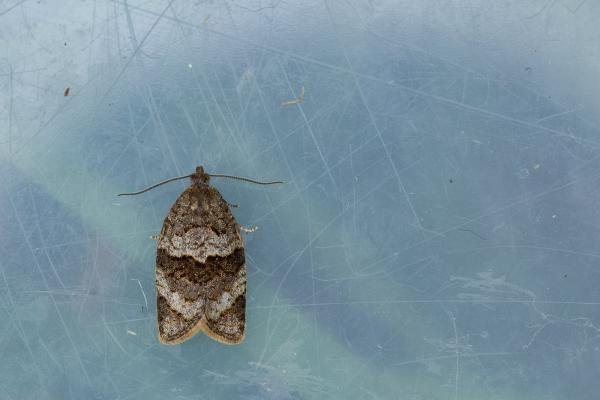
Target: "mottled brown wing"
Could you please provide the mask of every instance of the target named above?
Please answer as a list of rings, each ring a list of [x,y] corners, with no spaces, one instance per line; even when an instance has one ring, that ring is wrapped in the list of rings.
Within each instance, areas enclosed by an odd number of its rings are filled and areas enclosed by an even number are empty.
[[[246,271],[244,249],[238,225],[225,202],[217,190],[207,185],[192,185],[183,192],[174,204],[166,218],[158,241],[156,267],[157,311],[159,338],[162,343],[169,344],[181,343],[200,331],[223,343],[238,344],[245,338],[245,309]]]

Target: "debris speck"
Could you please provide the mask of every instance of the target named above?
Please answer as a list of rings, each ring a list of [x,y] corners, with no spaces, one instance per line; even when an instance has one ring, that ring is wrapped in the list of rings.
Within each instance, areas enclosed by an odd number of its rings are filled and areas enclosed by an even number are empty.
[[[127,330],[127,334],[133,336],[137,336],[137,333],[131,330]]]
[[[66,87],[64,91],[64,97],[70,96],[69,95],[70,91],[70,87]]]
[[[300,93],[297,98],[290,100],[284,101],[281,103],[281,107],[284,107],[299,104],[303,102],[304,100],[305,90],[304,86],[302,86],[300,92]]]
[[[188,63],[188,68],[192,69],[191,68],[193,67],[191,63],[189,65]]]
[[[519,179],[525,179],[529,177],[529,170],[526,168],[521,168],[517,174],[517,175]]]

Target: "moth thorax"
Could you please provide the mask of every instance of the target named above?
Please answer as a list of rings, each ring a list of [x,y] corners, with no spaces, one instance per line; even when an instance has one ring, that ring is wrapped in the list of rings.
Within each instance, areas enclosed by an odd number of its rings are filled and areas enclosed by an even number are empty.
[[[195,173],[191,176],[192,184],[198,186],[207,185],[210,179],[210,176],[204,172],[204,170],[202,166],[198,166],[196,169]]]

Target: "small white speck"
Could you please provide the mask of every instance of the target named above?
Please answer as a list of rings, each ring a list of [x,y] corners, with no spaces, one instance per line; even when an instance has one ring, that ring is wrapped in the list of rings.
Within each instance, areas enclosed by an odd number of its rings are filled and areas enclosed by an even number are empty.
[[[551,218],[556,219],[557,217],[557,215],[555,214],[551,216],[553,217]]]
[[[533,168],[536,170],[540,168],[540,164],[535,164]]]
[[[505,226],[505,222],[502,222],[502,223],[498,225],[493,228],[493,232],[495,232],[500,229],[504,227]]]
[[[529,170],[526,168],[522,168],[517,174],[518,178],[521,179],[526,179],[529,175]]]
[[[192,64],[188,64],[188,68],[192,69],[190,68],[192,68]]]
[[[113,203],[115,202],[111,203],[112,205],[117,206],[121,206],[121,203]]]
[[[482,144],[482,142],[478,140],[473,139],[472,142],[478,144]]]
[[[133,331],[129,330],[127,330],[127,334],[134,336],[137,336],[137,333]]]
[[[376,347],[381,350],[382,349],[384,348],[380,345],[377,345]]]

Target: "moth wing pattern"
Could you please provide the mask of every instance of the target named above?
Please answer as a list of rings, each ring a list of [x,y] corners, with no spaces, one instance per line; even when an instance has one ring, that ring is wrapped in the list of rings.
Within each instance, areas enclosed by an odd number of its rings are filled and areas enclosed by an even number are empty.
[[[208,178],[204,183],[192,177],[192,184],[179,197],[173,205],[164,221],[157,245],[156,270],[157,312],[159,339],[163,344],[176,344],[185,341],[200,331],[220,342],[227,344],[237,344],[243,341],[245,334],[245,314],[246,270],[244,248],[239,226],[219,192],[208,184]]]

